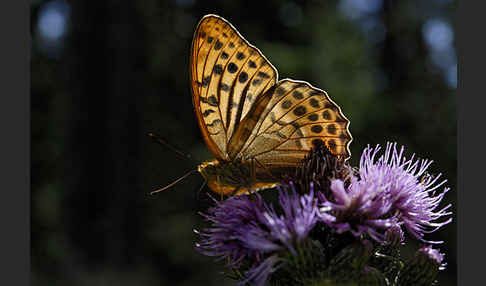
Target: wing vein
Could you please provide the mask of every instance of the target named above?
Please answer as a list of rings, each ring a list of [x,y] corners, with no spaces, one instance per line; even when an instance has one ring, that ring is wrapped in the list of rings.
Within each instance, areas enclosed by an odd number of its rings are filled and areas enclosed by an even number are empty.
[[[291,108],[278,118],[276,118],[275,122],[272,122],[266,129],[262,131],[262,133],[266,133],[267,130],[273,126],[277,122],[290,112],[292,111],[303,102],[310,98],[311,96],[312,95],[307,95],[309,96],[305,97],[300,101],[292,106]],[[271,108],[275,107],[275,105]],[[295,89],[291,90],[294,91]]]

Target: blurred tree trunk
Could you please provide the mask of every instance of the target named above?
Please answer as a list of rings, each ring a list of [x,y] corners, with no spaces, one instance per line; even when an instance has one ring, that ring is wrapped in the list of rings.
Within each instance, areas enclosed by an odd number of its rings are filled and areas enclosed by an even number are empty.
[[[67,153],[66,188],[65,221],[69,238],[76,248],[84,250],[80,258],[89,263],[124,265],[132,262],[140,237],[140,216],[143,193],[140,189],[140,143],[143,133],[140,129],[141,119],[140,108],[143,90],[142,75],[139,71],[144,69],[145,59],[137,59],[132,55],[144,55],[136,50],[144,48],[143,32],[135,9],[130,2],[111,3],[103,1],[94,2],[72,1],[72,34],[67,58],[71,67],[70,86],[73,91]]]

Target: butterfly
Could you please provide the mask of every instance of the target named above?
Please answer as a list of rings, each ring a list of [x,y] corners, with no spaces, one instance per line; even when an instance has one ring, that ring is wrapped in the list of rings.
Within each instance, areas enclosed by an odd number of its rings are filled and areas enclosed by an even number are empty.
[[[288,79],[278,80],[278,71],[257,48],[249,43],[230,22],[219,16],[210,14],[203,17],[198,24],[193,37],[190,60],[190,76],[193,102],[198,124],[205,142],[216,159],[199,164],[198,170],[206,180],[211,190],[222,195],[237,195],[277,186],[281,182],[284,175],[294,171],[301,161],[312,148],[324,144],[330,152],[345,161],[350,157],[349,145],[353,138],[348,130],[349,121],[342,113],[340,107],[329,98],[326,92],[303,81]]]

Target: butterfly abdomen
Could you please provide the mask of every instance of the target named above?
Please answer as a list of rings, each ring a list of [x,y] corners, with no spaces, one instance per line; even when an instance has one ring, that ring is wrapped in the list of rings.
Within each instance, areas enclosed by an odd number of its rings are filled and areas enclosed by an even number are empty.
[[[244,161],[238,160],[226,162],[221,162],[217,160],[205,162],[198,166],[198,170],[207,181],[211,190],[219,194],[226,195],[236,195],[248,193],[259,190],[277,186],[281,181],[282,177],[279,173],[273,174],[264,171],[260,168],[258,168],[250,161]]]

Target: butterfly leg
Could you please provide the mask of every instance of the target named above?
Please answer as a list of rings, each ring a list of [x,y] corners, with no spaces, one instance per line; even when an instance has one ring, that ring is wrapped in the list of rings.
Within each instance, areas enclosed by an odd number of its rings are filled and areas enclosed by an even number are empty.
[[[238,191],[242,188],[242,186],[238,186],[232,191],[231,196],[233,196],[237,195]]]
[[[223,192],[220,180],[220,178],[219,174],[216,175],[217,179],[217,183],[219,187],[220,199],[222,202],[223,200]]]
[[[256,182],[256,171],[255,160],[253,157],[250,162],[250,179],[251,181],[250,186],[254,185]],[[250,192],[252,191],[250,188]]]

